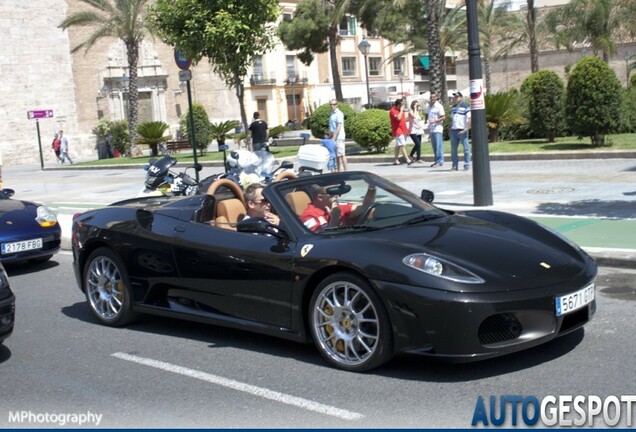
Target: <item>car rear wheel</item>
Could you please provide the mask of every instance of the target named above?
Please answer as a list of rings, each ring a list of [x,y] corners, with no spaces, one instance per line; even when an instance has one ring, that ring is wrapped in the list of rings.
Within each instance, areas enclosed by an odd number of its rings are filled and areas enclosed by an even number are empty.
[[[132,311],[132,295],[129,280],[125,267],[119,258],[109,248],[101,248],[94,251],[89,257],[84,273],[84,284],[87,301],[92,312],[101,323],[110,326],[121,326],[133,320],[136,314]]]
[[[356,275],[348,273],[337,273],[326,278],[313,293],[310,303],[309,323],[314,341],[323,357],[333,366],[344,370],[360,372],[373,369],[388,361],[393,355],[393,341],[389,319],[384,306],[377,295],[366,281]]]

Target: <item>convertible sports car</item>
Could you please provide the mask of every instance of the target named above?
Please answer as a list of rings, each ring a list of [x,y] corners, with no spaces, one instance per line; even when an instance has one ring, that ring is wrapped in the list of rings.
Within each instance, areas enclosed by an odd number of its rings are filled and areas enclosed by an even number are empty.
[[[74,268],[79,287],[85,292],[89,308],[101,323],[115,327],[130,322],[137,313],[150,313],[239,328],[314,344],[332,366],[351,371],[371,370],[389,360],[395,353],[413,353],[457,361],[484,359],[526,349],[572,331],[588,323],[595,311],[596,264],[583,250],[557,234],[528,219],[496,211],[449,212],[432,205],[432,192],[423,190],[421,198],[374,174],[359,171],[303,177],[273,183],[262,190],[266,205],[281,218],[277,227],[258,217],[246,218],[246,199],[234,182],[218,179],[203,196],[134,199],[76,216],[73,227]],[[327,202],[331,211],[321,208]]]
[[[15,298],[10,288],[8,277],[2,264],[0,262],[0,344],[11,335],[14,327],[15,309]]]
[[[59,251],[61,242],[61,229],[54,214],[48,207],[25,201],[11,199],[15,192],[11,189],[1,189],[0,194],[0,261],[4,263],[19,261],[44,262],[48,260]]]

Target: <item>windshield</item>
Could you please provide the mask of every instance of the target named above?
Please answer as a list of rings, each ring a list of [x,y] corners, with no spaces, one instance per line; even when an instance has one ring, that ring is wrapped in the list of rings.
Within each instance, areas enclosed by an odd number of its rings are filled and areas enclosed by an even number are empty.
[[[346,173],[315,176],[307,179],[299,184],[298,181],[288,182],[294,185],[282,186],[280,189],[292,211],[307,230],[319,234],[327,234],[357,232],[390,228],[401,225],[421,223],[446,216],[447,213],[422,200],[410,192],[394,184],[374,175],[365,173]]]

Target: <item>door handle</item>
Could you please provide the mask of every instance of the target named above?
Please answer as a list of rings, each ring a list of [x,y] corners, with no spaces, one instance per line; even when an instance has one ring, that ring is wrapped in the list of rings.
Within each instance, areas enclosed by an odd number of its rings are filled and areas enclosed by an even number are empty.
[[[177,225],[179,226],[175,226],[174,231],[177,232],[185,232],[185,227],[181,225]]]

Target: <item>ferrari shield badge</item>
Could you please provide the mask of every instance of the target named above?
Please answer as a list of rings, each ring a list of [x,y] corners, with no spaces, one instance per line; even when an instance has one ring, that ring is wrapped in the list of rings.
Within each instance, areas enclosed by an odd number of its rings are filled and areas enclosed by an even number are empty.
[[[310,251],[313,247],[313,245],[311,244],[307,244],[302,247],[300,252],[301,256],[301,257],[305,257]]]

